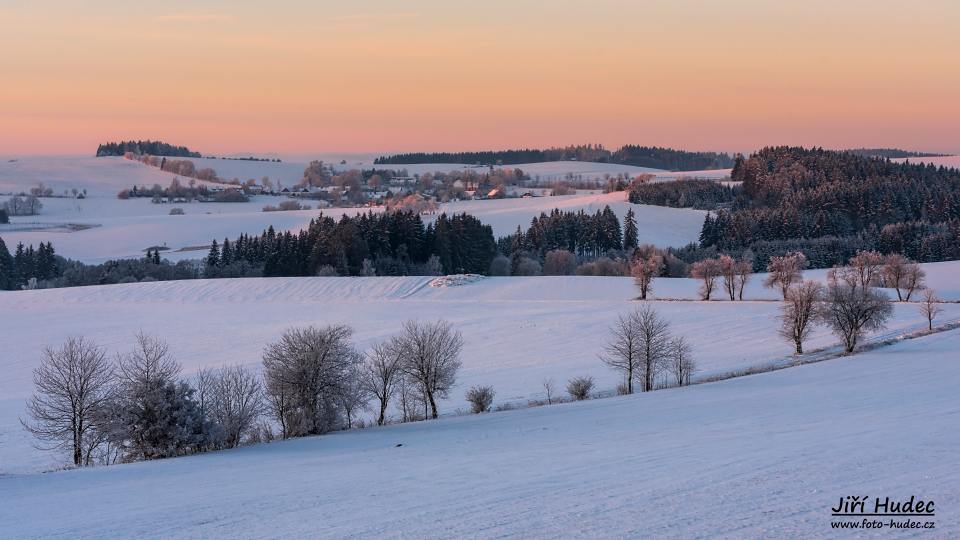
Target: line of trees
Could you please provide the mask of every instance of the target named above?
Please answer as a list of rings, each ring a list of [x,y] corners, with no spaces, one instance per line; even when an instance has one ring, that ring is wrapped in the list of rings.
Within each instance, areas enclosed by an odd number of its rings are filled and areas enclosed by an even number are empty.
[[[793,343],[797,354],[803,353],[803,344],[816,324],[823,324],[840,338],[847,353],[853,352],[866,332],[883,329],[893,310],[892,303],[886,295],[876,290],[875,286],[895,289],[899,301],[909,301],[915,292],[925,288],[923,271],[918,264],[898,254],[884,255],[874,251],[861,251],[851,258],[846,266],[834,268],[828,271],[826,287],[815,281],[804,281],[801,274],[806,261],[802,253],[793,253],[773,259],[770,264],[770,273],[765,283],[769,287],[779,288],[783,295],[780,335]],[[933,330],[933,320],[940,312],[939,301],[933,291],[927,289],[920,304],[920,311],[927,321],[929,330]]]
[[[630,186],[628,198],[631,203],[664,206],[680,208],[691,208],[709,210],[713,210],[733,202],[741,188],[728,186],[712,180],[694,179],[680,179],[670,182],[644,182],[634,181]]]
[[[242,235],[233,241],[213,242],[206,260],[206,277],[218,277],[229,275],[239,266],[261,269],[264,276],[303,276],[326,275],[354,276],[371,275],[431,275],[463,273],[486,274],[496,254],[496,246],[491,228],[468,214],[440,215],[435,222],[425,226],[419,214],[411,212],[371,212],[355,216],[344,216],[337,220],[323,215],[311,221],[308,227],[298,233],[276,233],[271,226],[259,236]]]
[[[142,140],[134,141],[129,141],[111,142],[99,144],[96,154],[97,157],[109,156],[122,156],[129,152],[138,155],[145,155],[187,157],[200,158],[202,154],[190,150],[184,146],[176,146],[160,141]]]
[[[262,377],[245,367],[237,365],[199,371],[191,382],[181,377],[182,366],[175,360],[167,342],[155,336],[137,333],[131,351],[109,359],[106,350],[81,337],[70,337],[61,347],[44,349],[42,362],[34,372],[35,393],[27,402],[28,419],[21,419],[22,425],[40,441],[41,447],[67,451],[75,467],[157,459],[227,448],[274,439],[273,425],[279,426],[281,438],[321,434],[357,426],[356,415],[373,399],[379,402],[378,424],[384,424],[389,403],[398,399],[403,421],[439,417],[438,400],[446,398],[455,385],[463,342],[462,335],[449,323],[441,320],[432,322],[406,321],[400,333],[362,353],[352,344],[353,329],[344,325],[292,328],[264,348]],[[489,389],[470,394],[488,409],[494,393]]]
[[[729,154],[712,152],[692,152],[667,148],[632,145],[625,145],[614,151],[610,151],[598,144],[587,144],[543,149],[522,149],[495,151],[449,152],[428,153],[424,152],[408,153],[380,157],[375,160],[375,164],[457,163],[485,165],[506,165],[554,161],[566,161],[570,160],[622,164],[678,171],[730,168],[734,162]]]
[[[55,255],[54,248],[50,242],[42,243],[35,249],[32,245],[26,246],[22,243],[18,243],[14,255],[11,255],[4,241],[0,237],[0,290],[16,290],[24,288],[35,288],[39,280],[47,280],[60,276],[60,269],[61,259]]]

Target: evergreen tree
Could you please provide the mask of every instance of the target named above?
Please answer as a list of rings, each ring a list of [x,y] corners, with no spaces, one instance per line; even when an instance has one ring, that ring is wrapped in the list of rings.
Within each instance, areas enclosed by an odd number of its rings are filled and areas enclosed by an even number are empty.
[[[634,212],[631,207],[627,212],[624,219],[624,236],[623,247],[626,251],[638,247],[638,231]]]

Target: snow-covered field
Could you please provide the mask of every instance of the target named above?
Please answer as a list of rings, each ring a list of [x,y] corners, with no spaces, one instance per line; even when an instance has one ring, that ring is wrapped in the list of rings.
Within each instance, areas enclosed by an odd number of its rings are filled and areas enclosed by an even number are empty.
[[[237,363],[259,368],[262,348],[291,326],[345,323],[355,327],[357,344],[361,349],[398,331],[403,320],[446,318],[464,334],[463,367],[457,388],[440,407],[447,414],[466,408],[463,392],[474,384],[490,384],[497,390],[496,403],[521,403],[542,397],[542,380],[553,377],[559,386],[572,376],[594,375],[600,390],[612,390],[619,381],[616,374],[603,366],[597,356],[617,315],[636,307],[634,286],[629,278],[562,277],[488,278],[456,287],[430,287],[428,277],[385,278],[278,278],[164,282],[2,293],[0,299],[4,351],[0,364],[0,472],[23,472],[54,467],[63,458],[35,451],[17,419],[23,414],[24,400],[32,393],[31,372],[38,365],[43,345],[57,345],[69,336],[82,334],[114,352],[126,351],[135,332],[141,330],[165,336],[188,374],[202,367]],[[703,377],[749,367],[788,362],[793,349],[775,334],[779,304],[774,292],[762,288],[758,275],[748,288],[745,302],[695,302],[697,283],[686,279],[659,279],[654,284],[654,298],[685,300],[656,302],[657,309],[672,322],[675,331],[691,340]],[[954,275],[960,263],[926,264],[931,284],[945,299],[960,300],[960,288]],[[916,305],[898,304],[889,327],[873,338],[893,336],[925,327]],[[809,340],[807,350],[833,346],[838,340],[820,329]],[[960,304],[945,304],[941,322],[960,318]]]
[[[50,241],[60,255],[92,263],[118,258],[141,256],[149,246],[168,246],[164,257],[174,260],[204,256],[205,251],[178,251],[187,248],[209,245],[212,238],[235,237],[242,233],[258,234],[270,225],[280,231],[298,231],[320,214],[320,210],[263,213],[261,208],[268,204],[276,205],[281,198],[257,195],[247,203],[190,203],[154,204],[146,199],[118,200],[115,193],[133,185],[168,185],[173,176],[148,166],[119,158],[43,158],[22,158],[14,163],[0,162],[0,193],[26,191],[41,181],[59,194],[73,188],[89,190],[87,199],[43,198],[41,216],[13,217],[10,225],[0,225],[0,234],[10,249],[19,242],[30,245]],[[632,205],[637,216],[641,242],[665,246],[681,246],[697,239],[702,225],[704,211],[628,204],[625,193],[614,193],[462,202],[443,205],[440,212],[469,212],[493,227],[495,235],[508,235],[519,225],[526,228],[533,217],[556,208],[594,212],[609,204],[621,218]],[[268,176],[266,169],[286,170],[290,175],[299,164],[221,160],[194,160],[225,168],[241,178]],[[323,214],[337,217],[366,209],[324,209]],[[168,215],[172,207],[183,208],[185,215]],[[81,225],[83,230],[67,230],[62,224]],[[424,216],[429,222],[436,216]]]
[[[960,530],[960,433],[957,429],[960,331],[955,330],[844,359],[677,390],[509,412],[360,430],[170,460],[0,479],[0,527],[7,538],[185,538],[189,537],[272,538],[501,538],[508,537],[545,538],[834,538],[829,509],[847,495],[935,500],[936,530],[873,531],[876,537],[950,538]]]

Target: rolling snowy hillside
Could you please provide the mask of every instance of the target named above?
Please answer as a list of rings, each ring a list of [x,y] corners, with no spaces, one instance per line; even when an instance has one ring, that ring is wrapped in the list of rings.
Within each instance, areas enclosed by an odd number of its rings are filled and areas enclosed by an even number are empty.
[[[32,441],[19,423],[25,399],[32,393],[31,372],[39,363],[43,345],[57,345],[70,335],[85,335],[113,352],[127,351],[134,333],[141,330],[168,338],[175,356],[189,375],[199,368],[241,363],[259,369],[263,347],[291,326],[345,323],[356,328],[356,342],[362,349],[397,332],[403,320],[446,318],[464,335],[463,366],[457,388],[440,406],[444,414],[467,408],[463,394],[471,385],[490,384],[497,390],[495,404],[520,403],[542,397],[542,380],[552,378],[560,385],[572,376],[593,375],[602,391],[612,390],[619,381],[617,375],[597,359],[615,317],[637,306],[635,289],[630,278],[565,277],[489,278],[458,287],[432,287],[425,277],[384,278],[293,278],[193,280],[0,293],[0,309],[6,346],[0,367],[0,472],[21,472],[51,468],[62,462],[62,457],[33,450]],[[682,300],[655,302],[656,307],[691,344],[701,370],[695,379],[750,367],[789,363],[793,349],[775,334],[779,305],[774,292],[761,288],[762,276],[756,276],[746,292],[747,302],[695,302],[697,283],[686,279],[658,279],[654,284],[654,298]],[[925,324],[914,304],[897,304],[891,324],[874,338],[888,337],[921,329]],[[960,299],[953,273],[959,263],[927,265],[931,283],[945,299]],[[820,328],[809,338],[808,350],[836,345],[837,339]],[[941,322],[960,318],[960,304],[945,304]]]
[[[353,431],[170,460],[0,479],[0,528],[8,538],[143,538],[229,537],[416,538],[590,537],[629,538],[834,538],[829,509],[849,494],[936,501],[935,530],[881,531],[879,537],[951,538],[960,528],[960,432],[955,428],[960,406],[955,394],[960,378],[960,331],[955,330],[843,359],[705,385],[609,399]]]

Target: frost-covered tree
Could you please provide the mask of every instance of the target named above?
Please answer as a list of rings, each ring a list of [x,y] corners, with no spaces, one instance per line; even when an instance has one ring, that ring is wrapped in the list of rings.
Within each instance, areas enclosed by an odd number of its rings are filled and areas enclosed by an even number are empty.
[[[346,428],[350,430],[353,426],[353,421],[356,413],[365,408],[369,400],[369,394],[366,390],[363,379],[362,371],[359,362],[346,371],[344,378],[337,391],[336,400],[346,417]]]
[[[577,264],[576,256],[570,251],[563,249],[557,249],[546,252],[543,268],[543,275],[558,276],[573,275],[576,270]]]
[[[90,465],[92,453],[103,440],[96,431],[96,417],[99,411],[110,399],[114,375],[113,367],[105,356],[105,351],[92,342],[80,337],[70,337],[59,349],[45,348],[40,366],[34,370],[33,377],[36,392],[27,402],[27,410],[31,418],[30,422],[21,420],[26,429],[41,441],[50,445],[50,449],[67,449],[71,454],[74,466]]]
[[[781,327],[778,332],[782,337],[794,343],[796,354],[802,354],[804,341],[813,327],[818,311],[818,307],[822,298],[823,288],[817,281],[802,281],[788,289],[781,311]]]
[[[202,413],[206,413],[216,425],[222,437],[222,447],[233,448],[242,443],[244,438],[252,433],[263,409],[262,387],[257,375],[247,368],[238,365],[225,367],[213,373],[213,379],[210,390],[209,403],[204,403],[205,399],[198,397],[197,401]]]
[[[663,257],[654,250],[650,249],[648,253],[643,253],[639,248],[635,253],[634,259],[631,265],[631,274],[640,292],[640,299],[646,300],[647,296],[650,291],[653,280],[660,275],[663,267]]]
[[[411,320],[404,323],[400,339],[402,350],[402,370],[407,377],[416,383],[429,405],[432,418],[438,418],[437,399],[446,397],[449,391],[455,384],[456,376],[461,364],[459,356],[463,346],[463,338],[459,331],[455,330],[451,324],[443,320],[423,323]]]
[[[269,410],[280,425],[283,438],[324,433],[337,427],[339,409],[336,399],[348,373],[362,358],[351,342],[353,330],[345,325],[333,325],[320,328],[314,326],[287,329],[278,342],[268,344],[263,353],[263,373]]]
[[[803,252],[790,252],[785,255],[771,258],[767,267],[768,275],[764,282],[764,286],[771,288],[779,288],[784,299],[789,288],[793,283],[802,279],[802,274],[803,270],[807,265],[807,259]]]
[[[361,379],[366,392],[379,401],[378,425],[384,425],[388,404],[395,392],[402,376],[401,364],[403,349],[400,341],[396,338],[392,338],[386,341],[375,344],[367,354],[367,358],[362,368]]]
[[[941,301],[932,289],[926,289],[920,303],[920,311],[928,323],[928,330],[932,332],[934,319],[942,312],[942,308],[940,306]]]
[[[698,279],[702,282],[699,291],[702,299],[709,301],[717,279],[721,274],[721,270],[720,263],[715,259],[705,259],[691,264],[689,271],[691,277]]]
[[[476,414],[489,411],[492,404],[495,393],[491,386],[474,386],[467,391],[465,398],[471,405],[471,411]]]
[[[861,337],[866,331],[882,329],[893,312],[892,304],[886,296],[872,288],[855,287],[844,283],[829,285],[821,310],[821,319],[843,341],[846,353],[853,352]]]
[[[584,376],[580,377],[576,377],[569,380],[566,389],[571,398],[578,401],[588,399],[594,386],[594,379],[590,376]]]
[[[918,264],[899,254],[895,253],[885,256],[881,274],[884,287],[894,288],[900,301],[909,301],[915,291],[923,286],[925,274]]]

